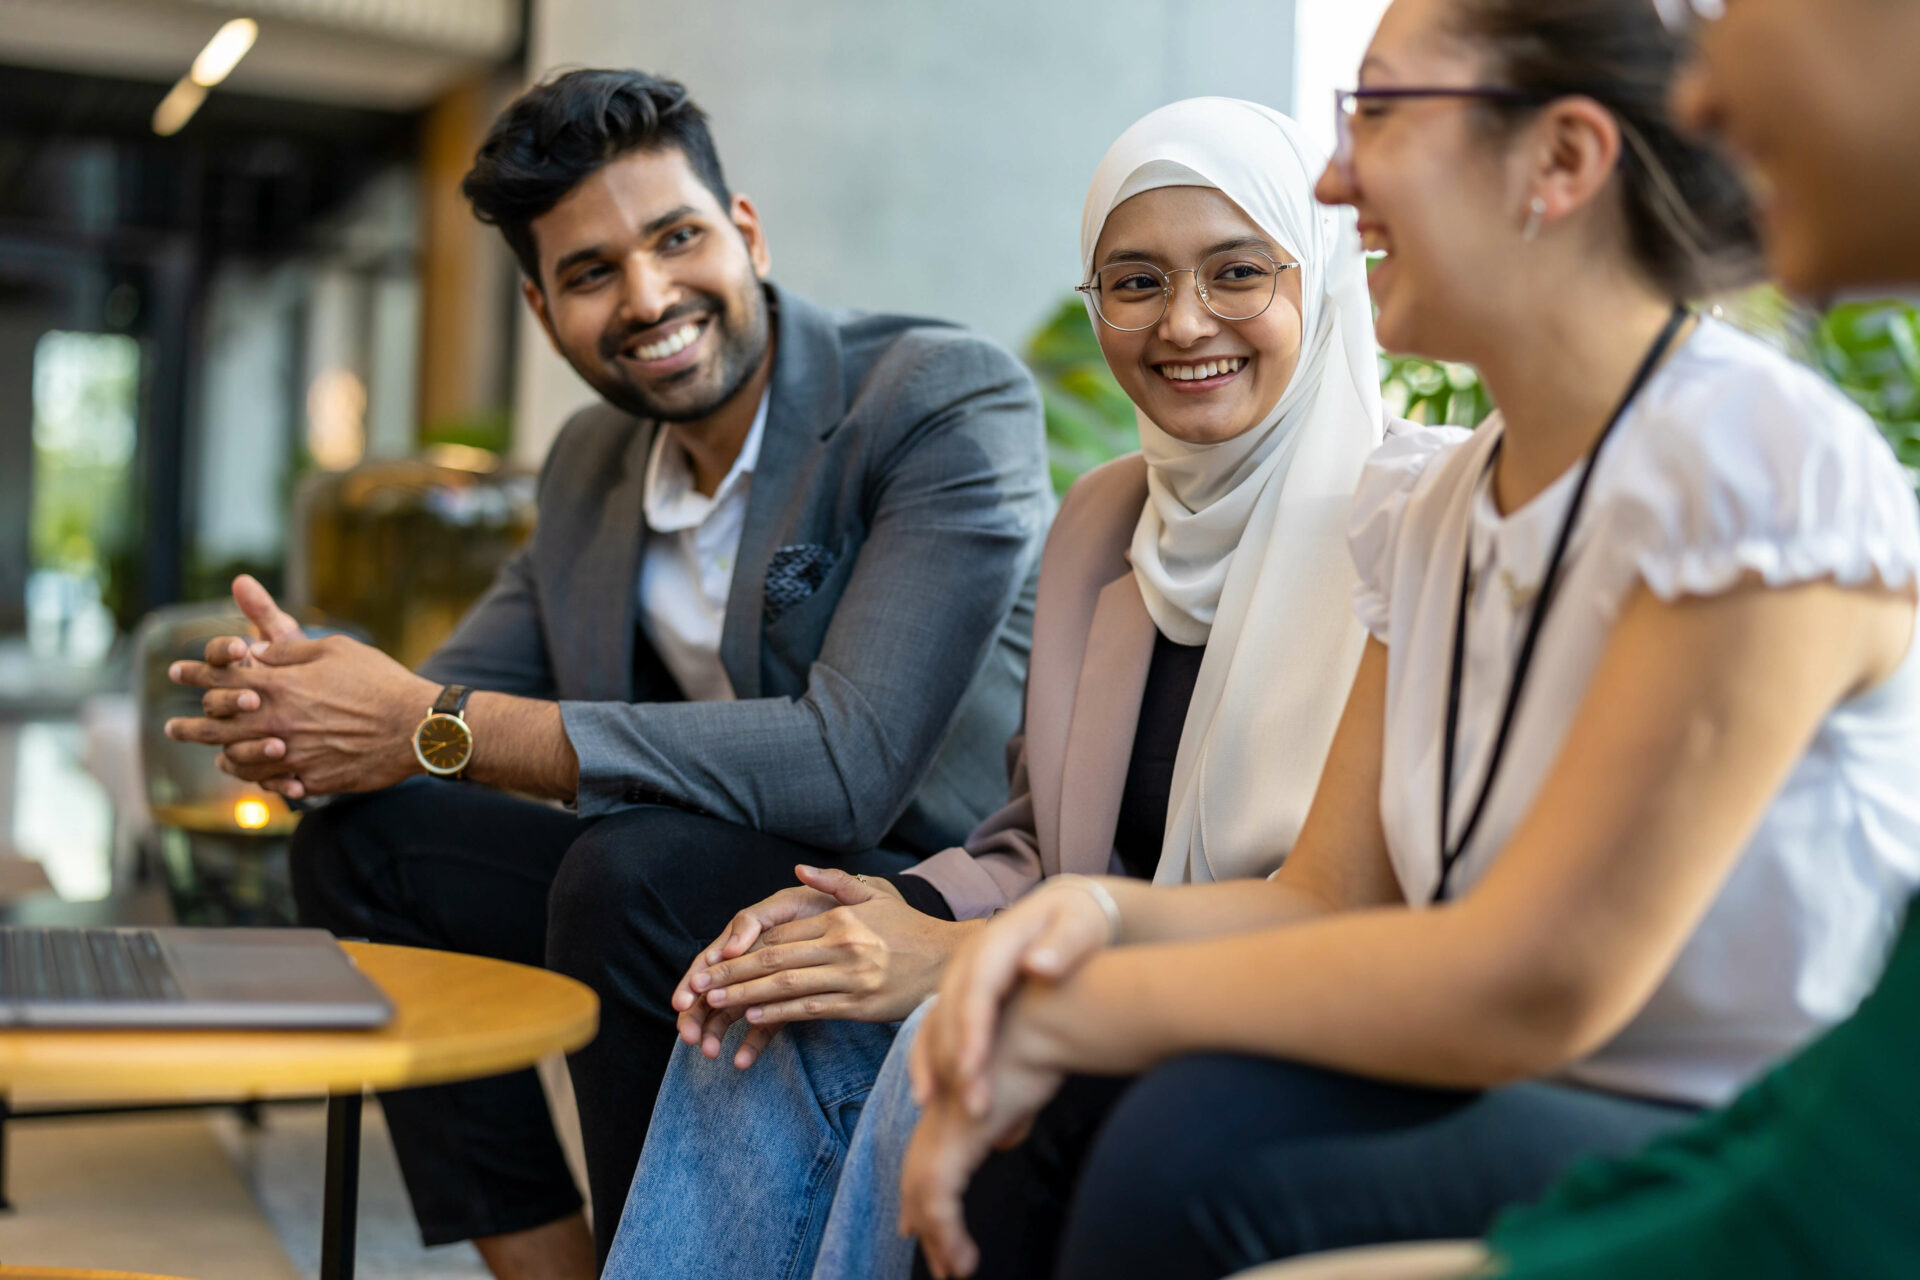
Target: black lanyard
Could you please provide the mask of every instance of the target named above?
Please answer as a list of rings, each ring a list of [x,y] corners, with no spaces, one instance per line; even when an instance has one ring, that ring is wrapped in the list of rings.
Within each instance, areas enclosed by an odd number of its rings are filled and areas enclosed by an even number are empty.
[[[1649,380],[1688,317],[1686,308],[1678,305],[1640,365],[1620,403],[1592,447],[1563,520],[1536,597],[1509,687],[1489,763],[1468,821],[1458,843],[1449,848],[1451,800],[1470,600],[1473,521],[1468,523],[1452,649],[1440,789],[1439,846],[1442,870],[1431,901],[1438,903],[1446,898],[1452,872],[1468,847],[1483,816],[1503,756],[1540,635],[1553,599],[1561,567],[1603,446]],[[1481,475],[1482,483],[1493,468],[1504,442],[1496,440]]]

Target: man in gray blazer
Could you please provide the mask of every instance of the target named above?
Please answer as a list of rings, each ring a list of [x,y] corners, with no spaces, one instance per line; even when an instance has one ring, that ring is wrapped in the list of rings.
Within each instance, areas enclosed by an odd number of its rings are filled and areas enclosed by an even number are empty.
[[[829,312],[765,282],[770,258],[754,206],[728,191],[701,114],[679,85],[634,72],[575,71],[529,91],[498,120],[464,185],[479,218],[499,226],[525,268],[527,301],[558,349],[605,400],[567,423],[543,467],[537,532],[420,673],[349,639],[308,640],[251,579],[234,588],[264,639],[218,641],[174,678],[205,688],[206,716],[170,723],[174,737],[221,746],[220,767],[294,799],[362,793],[307,814],[292,844],[295,891],[304,919],[340,933],[547,964],[589,983],[603,1001],[599,1038],[572,1059],[602,1253],[617,1221],[673,1037],[672,986],[737,909],[791,883],[796,861],[886,876],[960,840],[1005,798],[1004,746],[1019,718],[1039,551],[1052,509],[1038,395],[1017,360],[962,328],[899,317]],[[391,1095],[384,1104],[425,1239],[475,1239],[497,1274],[591,1275],[596,1261],[536,1078],[523,1074]],[[897,889],[943,911],[922,880],[902,876]]]

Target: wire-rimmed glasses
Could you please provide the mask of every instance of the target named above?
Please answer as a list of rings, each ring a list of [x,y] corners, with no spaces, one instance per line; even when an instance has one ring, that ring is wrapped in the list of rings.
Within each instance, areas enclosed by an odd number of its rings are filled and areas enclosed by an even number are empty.
[[[1726,0],[1653,0],[1654,7],[1670,32],[1684,38],[1693,36],[1701,26],[1723,17],[1726,10]]]
[[[1333,161],[1339,173],[1351,180],[1355,133],[1355,118],[1367,103],[1387,103],[1412,99],[1447,99],[1481,101],[1516,106],[1538,106],[1549,100],[1548,96],[1514,88],[1493,86],[1433,87],[1422,86],[1335,89],[1336,146]],[[1711,0],[1696,0],[1703,5]],[[1676,0],[1684,5],[1687,0]]]
[[[1166,314],[1173,292],[1172,277],[1183,273],[1192,274],[1198,299],[1209,312],[1223,321],[1238,322],[1257,318],[1269,308],[1275,296],[1280,273],[1300,268],[1299,262],[1279,262],[1261,250],[1238,248],[1213,253],[1196,267],[1167,271],[1150,262],[1132,260],[1109,264],[1096,272],[1093,278],[1075,288],[1090,299],[1096,314],[1109,327],[1126,333],[1155,328]]]

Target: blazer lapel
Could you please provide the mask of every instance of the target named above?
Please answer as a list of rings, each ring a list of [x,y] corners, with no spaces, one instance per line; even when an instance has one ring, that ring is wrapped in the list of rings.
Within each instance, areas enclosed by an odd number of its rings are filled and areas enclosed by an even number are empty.
[[[760,642],[765,573],[775,550],[781,515],[789,509],[794,483],[818,442],[839,425],[846,412],[838,336],[828,314],[770,284],[766,291],[774,313],[776,344],[767,419],[751,486],[731,583],[719,654],[738,699],[760,697]]]
[[[623,474],[609,492],[597,529],[578,557],[578,593],[571,607],[561,606],[561,629],[580,647],[574,656],[588,676],[588,689],[580,695],[583,700],[625,702],[632,698],[633,649],[637,614],[638,569],[646,532],[643,503],[646,464],[656,428],[654,423],[639,422],[622,456]],[[618,627],[568,626],[568,621],[589,617],[619,618]]]
[[[1058,864],[1061,872],[1099,875],[1109,872],[1116,827],[1156,633],[1133,574],[1129,572],[1102,588],[1095,608],[1075,694],[1063,760],[1059,807]]]
[[[1047,873],[1059,870],[1060,800],[1066,750],[1079,674],[1084,664],[1087,630],[1083,620],[1091,617],[1081,600],[1068,598],[1053,588],[1053,579],[1043,565],[1035,613],[1029,659],[1024,721],[1025,749],[1038,840]]]
[[[1062,810],[1069,740],[1084,675],[1099,664],[1090,663],[1089,649],[1098,611],[1119,577],[1132,578],[1126,553],[1147,491],[1145,463],[1136,455],[1103,465],[1078,481],[1057,515],[1043,554],[1034,619],[1025,706],[1024,747],[1035,826],[1044,869],[1050,874],[1061,869]],[[1123,601],[1107,606],[1108,614],[1123,610]],[[1119,766],[1123,774],[1127,757],[1121,756]]]

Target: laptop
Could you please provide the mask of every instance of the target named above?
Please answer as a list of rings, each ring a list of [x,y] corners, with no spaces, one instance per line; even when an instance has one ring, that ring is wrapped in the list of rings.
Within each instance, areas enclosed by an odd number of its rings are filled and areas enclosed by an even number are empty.
[[[390,1022],[394,1010],[382,992],[360,972],[330,934],[314,929],[241,928],[32,927],[0,926],[0,1026],[87,1028],[373,1028]]]

